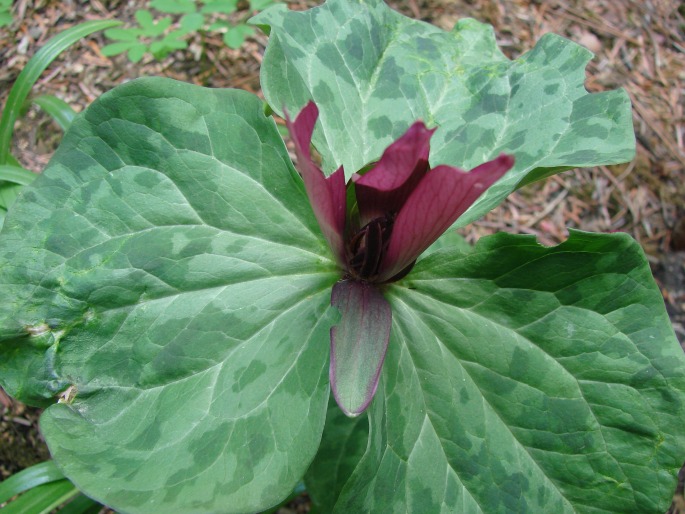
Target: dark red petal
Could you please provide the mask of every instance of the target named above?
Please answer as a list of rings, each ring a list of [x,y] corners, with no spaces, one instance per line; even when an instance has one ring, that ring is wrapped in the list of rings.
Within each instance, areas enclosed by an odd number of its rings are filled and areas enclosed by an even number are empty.
[[[478,198],[487,189],[513,166],[515,159],[511,156],[503,154],[497,158],[481,165],[467,173],[459,169],[448,166],[439,166],[430,171],[420,183],[408,199],[395,220],[388,248],[380,270],[379,281],[387,280],[401,271],[410,264],[457,220]]]
[[[362,226],[375,218],[391,213],[397,213],[428,170],[429,144],[430,139],[435,129],[428,130],[422,121],[418,121],[409,128],[406,133],[394,142],[386,149],[381,158],[374,168],[362,176],[357,175],[353,176],[356,197],[359,208]]]
[[[352,417],[359,415],[367,408],[375,394],[388,345],[392,320],[392,313],[390,305],[377,288],[368,283],[349,280],[343,280],[334,285],[331,298],[331,304],[340,310],[341,318],[338,324],[331,329],[330,380],[332,390],[337,403],[346,415]]]
[[[297,157],[297,167],[302,177],[308,197],[318,223],[339,264],[344,266],[344,248],[343,237],[345,225],[346,195],[344,171],[342,167],[327,178],[322,171],[311,159],[310,146],[314,127],[318,117],[318,108],[313,102],[309,102],[292,122],[286,112],[286,123],[294,143]]]

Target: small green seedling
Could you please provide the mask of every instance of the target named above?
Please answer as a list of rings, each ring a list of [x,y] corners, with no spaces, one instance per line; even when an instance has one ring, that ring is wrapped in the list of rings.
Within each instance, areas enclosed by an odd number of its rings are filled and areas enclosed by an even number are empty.
[[[117,28],[106,31],[105,35],[116,42],[103,46],[102,51],[104,55],[111,56],[126,52],[130,62],[139,62],[146,53],[150,53],[155,59],[160,60],[167,56],[171,51],[187,48],[188,44],[184,39],[186,35],[199,29],[204,20],[193,13],[184,16],[179,20],[179,29],[171,30],[173,19],[169,16],[156,20],[149,10],[138,10],[134,15],[139,27]]]
[[[0,0],[0,27],[8,26],[12,23],[13,19],[11,10],[12,6],[12,0]]]
[[[165,59],[172,51],[188,48],[188,35],[201,30],[209,32],[221,32],[225,43],[231,48],[236,49],[242,46],[246,38],[254,34],[254,29],[242,21],[234,22],[227,18],[238,10],[238,0],[204,0],[200,2],[192,0],[152,0],[149,4],[150,8],[171,16],[157,18],[151,10],[138,10],[135,15],[138,26],[108,30],[105,35],[114,42],[104,46],[102,50],[105,55],[112,56],[126,52],[130,62],[139,62],[146,54],[150,54],[157,60]],[[263,9],[272,4],[275,0],[253,0],[250,4],[249,13]],[[177,22],[173,19],[173,15],[180,16]]]

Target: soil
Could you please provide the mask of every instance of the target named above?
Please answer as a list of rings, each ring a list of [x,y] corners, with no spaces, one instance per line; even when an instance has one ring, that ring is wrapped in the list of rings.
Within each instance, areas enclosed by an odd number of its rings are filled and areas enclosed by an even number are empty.
[[[406,15],[450,29],[459,18],[470,16],[493,25],[503,51],[512,59],[526,52],[546,31],[563,35],[591,49],[596,56],[587,69],[586,87],[593,92],[624,87],[632,99],[638,153],[630,164],[573,170],[521,189],[482,220],[463,231],[469,241],[497,231],[534,234],[542,244],[553,245],[566,239],[569,227],[598,232],[621,231],[631,234],[645,249],[680,343],[685,344],[685,61],[685,5],[677,0],[548,0],[397,0],[388,2]],[[191,38],[188,50],[175,52],[160,62],[148,57],[133,65],[123,55],[107,59],[100,51],[106,41],[100,33],[72,46],[51,65],[35,86],[34,94],[54,94],[80,111],[101,94],[120,83],[142,75],[161,75],[209,87],[238,87],[259,94],[259,66],[267,38],[262,33],[250,38],[236,51],[225,46],[218,35]],[[47,40],[64,29],[87,20],[109,18],[132,22],[135,11],[146,6],[145,0],[38,1],[19,0],[14,2],[14,24],[0,29],[0,104],[4,105],[9,89],[26,62]],[[0,475],[2,479],[30,465],[49,458],[37,428],[38,411],[10,399],[0,389]],[[34,107],[17,123],[12,153],[30,170],[41,172],[61,138],[61,133],[49,117]],[[682,478],[670,512],[685,513]],[[291,9],[304,9],[319,3],[312,0],[288,1]],[[307,512],[307,502],[301,499],[284,512]],[[246,1],[236,17],[248,17]]]

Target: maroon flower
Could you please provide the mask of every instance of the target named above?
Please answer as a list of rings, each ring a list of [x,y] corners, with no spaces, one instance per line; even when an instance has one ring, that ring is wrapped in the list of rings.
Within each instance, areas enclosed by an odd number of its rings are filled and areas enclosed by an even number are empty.
[[[327,178],[312,160],[310,152],[311,140],[319,109],[310,101],[293,122],[287,117],[288,128],[294,141],[298,164],[311,205],[323,233],[343,273],[343,279],[333,287],[332,304],[342,312],[341,322],[331,329],[331,386],[338,404],[347,415],[354,416],[364,411],[372,399],[376,389],[390,334],[391,318],[390,306],[376,286],[398,280],[407,274],[420,254],[442,235],[481,194],[513,166],[514,158],[504,154],[467,172],[444,164],[430,170],[428,161],[431,137],[435,129],[428,129],[421,120],[413,124],[406,133],[388,147],[378,162],[365,174],[355,174],[346,186],[342,166]],[[347,188],[354,188],[356,207],[347,212]]]

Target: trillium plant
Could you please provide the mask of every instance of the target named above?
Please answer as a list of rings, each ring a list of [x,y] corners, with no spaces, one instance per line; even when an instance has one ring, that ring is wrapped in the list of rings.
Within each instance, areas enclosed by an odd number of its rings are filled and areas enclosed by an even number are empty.
[[[625,163],[635,154],[629,101],[623,90],[589,94],[583,86],[590,51],[560,37],[546,34],[530,51],[512,61],[499,52],[491,26],[461,19],[450,33],[405,17],[378,0],[330,0],[316,8],[298,13],[276,4],[251,20],[270,37],[260,72],[265,101],[245,91],[209,89],[159,78],[143,78],[114,88],[77,116],[44,173],[14,202],[0,234],[0,385],[20,401],[44,407],[40,426],[57,466],[87,495],[124,513],[246,513],[272,509],[303,483],[319,512],[507,513],[663,513],[668,507],[685,454],[685,362],[642,250],[628,235],[573,232],[558,246],[544,247],[531,236],[499,233],[468,246],[455,231],[486,214],[516,189],[574,167]],[[294,164],[272,113],[285,118]]]
[[[330,385],[338,405],[348,416],[357,416],[367,408],[376,390],[391,331],[391,308],[378,288],[384,284],[394,282],[406,276],[419,256],[449,228],[484,191],[513,166],[513,157],[503,155],[474,169],[469,173],[444,165],[428,171],[429,147],[432,132],[420,121],[413,124],[403,136],[387,148],[378,163],[362,176],[356,173],[352,176],[349,208],[343,166],[327,178],[311,159],[310,144],[318,112],[316,105],[310,102],[292,124],[288,119],[288,128],[293,138],[303,180],[314,213],[336,261],[343,273],[341,281],[334,285],[331,300],[332,305],[340,310],[341,320],[331,331]]]

